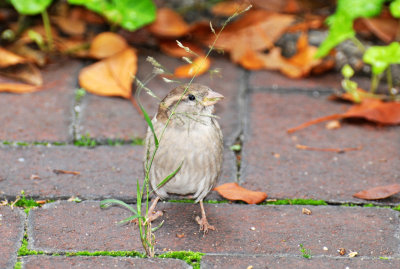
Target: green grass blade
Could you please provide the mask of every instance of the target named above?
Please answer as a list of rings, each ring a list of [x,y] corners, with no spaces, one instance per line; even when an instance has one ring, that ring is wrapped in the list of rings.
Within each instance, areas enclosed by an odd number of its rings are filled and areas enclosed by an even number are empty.
[[[171,178],[177,174],[177,173],[181,168],[183,164],[183,161],[182,161],[178,168],[170,174],[163,180],[157,185],[157,189],[161,187],[168,182]]]
[[[123,224],[132,220],[140,218],[144,218],[143,217],[137,214],[133,215],[119,222],[118,224]]]
[[[145,120],[150,128],[152,132],[153,135],[156,148],[158,147],[159,142],[155,132],[154,127],[150,118],[148,114],[144,108],[140,103],[139,105],[143,113]]]
[[[160,228],[161,228],[164,223],[164,219],[157,227],[152,228],[152,232],[154,232],[158,230]]]
[[[114,199],[107,199],[100,202],[100,207],[103,208],[107,208],[113,205],[120,205],[128,209],[136,215],[137,213],[135,209],[131,206],[120,200]]]
[[[138,212],[141,212],[142,195],[139,182],[139,179],[137,179],[137,208]]]

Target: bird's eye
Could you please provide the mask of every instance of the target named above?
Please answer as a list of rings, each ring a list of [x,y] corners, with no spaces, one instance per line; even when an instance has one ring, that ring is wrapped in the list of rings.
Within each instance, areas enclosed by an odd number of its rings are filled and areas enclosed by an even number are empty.
[[[194,101],[196,99],[194,95],[193,94],[189,94],[188,97],[189,100]]]

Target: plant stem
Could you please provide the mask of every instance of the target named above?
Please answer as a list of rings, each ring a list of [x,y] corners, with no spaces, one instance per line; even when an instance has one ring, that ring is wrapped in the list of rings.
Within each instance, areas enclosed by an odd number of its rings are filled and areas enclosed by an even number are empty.
[[[53,49],[53,40],[51,31],[51,27],[49,17],[46,9],[41,13],[44,26],[46,34],[47,42],[48,46],[47,46],[49,51],[52,51]]]
[[[392,74],[391,69],[391,65],[390,65],[387,70],[387,78],[388,88],[389,94],[393,95],[392,91],[393,85]]]
[[[380,75],[374,74],[372,74],[371,83],[370,91],[371,93],[375,93],[378,86],[379,85]]]
[[[365,51],[365,47],[356,37],[352,37],[351,39],[353,42],[362,53],[366,52]]]

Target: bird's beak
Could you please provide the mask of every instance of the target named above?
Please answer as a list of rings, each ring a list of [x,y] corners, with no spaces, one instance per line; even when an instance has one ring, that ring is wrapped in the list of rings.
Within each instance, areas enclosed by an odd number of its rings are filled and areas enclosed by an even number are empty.
[[[210,90],[206,96],[203,99],[201,103],[205,106],[208,106],[213,105],[219,101],[220,100],[224,98],[224,96],[216,92]]]

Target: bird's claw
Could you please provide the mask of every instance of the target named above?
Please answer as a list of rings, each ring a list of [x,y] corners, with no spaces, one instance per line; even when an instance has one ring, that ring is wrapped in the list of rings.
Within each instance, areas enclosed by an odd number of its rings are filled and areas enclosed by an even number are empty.
[[[215,227],[209,224],[206,218],[201,218],[198,216],[197,215],[196,220],[200,227],[200,231],[203,231],[204,233],[204,235],[208,233],[208,230],[215,230]]]

